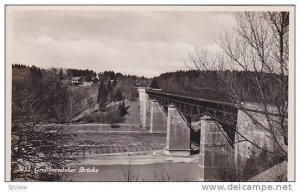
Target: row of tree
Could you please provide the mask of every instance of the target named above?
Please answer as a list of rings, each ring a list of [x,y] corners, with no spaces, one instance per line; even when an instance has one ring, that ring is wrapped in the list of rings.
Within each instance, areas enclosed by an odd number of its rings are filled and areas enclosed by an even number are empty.
[[[23,64],[15,63],[12,64],[13,68],[18,68],[18,69],[22,68],[26,68],[27,66]]]
[[[67,78],[76,77],[85,77],[86,79],[91,81],[92,77],[96,77],[97,76],[96,72],[95,72],[92,70],[84,69],[86,70],[76,69],[66,69],[65,75]],[[64,74],[62,69],[60,69],[60,78],[63,77],[64,79]]]

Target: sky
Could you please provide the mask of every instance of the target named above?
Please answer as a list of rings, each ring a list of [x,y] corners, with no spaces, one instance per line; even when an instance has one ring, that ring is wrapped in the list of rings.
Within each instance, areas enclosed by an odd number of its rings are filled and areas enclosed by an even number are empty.
[[[216,41],[222,31],[234,28],[235,21],[233,12],[219,12],[177,9],[168,9],[158,10],[147,9],[143,10],[139,8],[119,10],[100,8],[77,7],[73,9],[69,7],[61,8],[19,7],[9,7],[6,18],[9,50],[11,62],[29,65],[34,65],[44,68],[66,68],[91,69],[97,72],[102,72],[106,70],[141,76],[152,77],[166,72],[189,69],[184,63],[189,62],[188,53],[194,53],[196,49],[204,48],[216,53],[219,49]]]

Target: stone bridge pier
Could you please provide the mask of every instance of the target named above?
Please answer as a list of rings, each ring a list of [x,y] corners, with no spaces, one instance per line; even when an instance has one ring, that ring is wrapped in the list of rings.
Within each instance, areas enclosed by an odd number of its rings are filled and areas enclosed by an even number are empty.
[[[200,145],[199,156],[200,178],[201,181],[213,181],[222,180],[222,178],[217,178],[220,176],[220,172],[226,170],[230,169],[230,163],[233,162],[234,150],[226,139],[225,134],[223,130],[221,125],[209,116],[202,116],[201,119],[201,128]]]
[[[140,126],[144,129],[150,128],[150,103],[148,94],[146,93],[146,89],[144,88],[139,88],[138,90],[139,94],[140,108]]]
[[[150,99],[147,93],[145,88],[139,88],[138,91],[139,91],[140,111],[140,126],[144,129],[149,129],[151,133],[166,133],[167,129],[167,111],[164,111],[163,107],[154,99]]]
[[[174,105],[169,105],[168,109],[167,128],[166,149],[166,153],[171,155],[188,156],[191,154],[191,142],[190,138],[191,130],[190,124],[187,120],[177,109]]]
[[[151,100],[150,103],[150,132],[153,133],[166,133],[167,129],[167,111],[166,113],[161,105],[155,100]]]

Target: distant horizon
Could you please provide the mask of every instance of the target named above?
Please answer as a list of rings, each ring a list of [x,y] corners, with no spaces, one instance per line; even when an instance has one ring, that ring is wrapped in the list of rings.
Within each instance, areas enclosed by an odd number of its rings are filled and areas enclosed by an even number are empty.
[[[111,71],[115,73],[115,74],[120,73],[123,75],[127,75],[132,76],[142,77],[150,79],[157,77],[158,77],[163,74],[168,73],[174,73],[180,71],[185,71],[183,72],[191,71],[191,69],[185,69],[181,70],[171,71],[160,73],[160,74],[156,76],[150,77],[141,76],[132,74],[123,73],[119,71],[111,70],[99,71],[101,72],[97,71],[96,71],[92,69],[88,69],[71,68],[54,67],[44,68],[45,67],[40,67],[36,65],[32,64],[34,65],[30,65],[19,63],[12,63],[12,67],[14,65],[23,65],[27,67],[31,67],[34,66],[44,70],[56,69],[60,70],[61,69],[65,70],[69,69],[86,70],[91,70],[93,71],[97,74]],[[197,69],[193,69],[196,71],[197,71]]]

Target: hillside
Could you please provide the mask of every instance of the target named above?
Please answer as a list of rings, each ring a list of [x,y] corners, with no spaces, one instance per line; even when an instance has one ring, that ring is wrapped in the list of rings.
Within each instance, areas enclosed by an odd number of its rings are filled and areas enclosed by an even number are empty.
[[[97,101],[97,98],[98,90],[97,86],[69,86],[67,87],[68,99],[69,117],[72,118],[73,118],[77,116],[84,111],[96,105]]]
[[[98,104],[96,104],[91,106],[87,109],[83,111],[72,119],[72,122],[83,123],[90,123],[119,124],[127,124],[138,125],[139,123],[139,101],[131,101],[128,99],[124,99],[125,106],[126,110],[126,115],[123,117],[119,116],[119,113],[118,108],[119,104],[123,102],[124,101],[111,102],[106,105],[106,111],[102,112],[98,110]]]
[[[140,118],[139,109],[139,101],[135,101],[125,100],[125,102],[126,106],[130,106],[129,107],[127,111],[128,112],[125,116],[124,118],[125,118],[124,122],[122,123],[129,124],[139,124],[139,116]]]
[[[76,122],[86,116],[91,115],[95,115],[91,119],[87,119],[88,122],[93,122],[96,118],[96,122],[103,123],[118,122],[125,121],[126,123],[130,122],[135,124],[138,123],[137,115],[138,107],[138,101],[137,103],[138,94],[135,83],[148,81],[148,78],[126,75],[110,71],[97,74],[91,70],[63,69],[42,69],[31,65],[31,67],[19,64],[13,64],[12,69],[12,86],[14,110],[17,112],[25,106],[34,109],[29,116],[37,122],[50,123],[61,123]],[[91,77],[97,80],[88,85],[81,84],[77,86],[70,80],[75,76],[82,78],[84,82],[89,82]],[[112,107],[109,105],[116,104],[125,98],[127,112],[123,111],[123,115],[119,116],[118,106]],[[102,101],[102,105],[106,108],[105,110],[99,109],[99,101]],[[105,112],[97,118],[99,112]],[[35,104],[34,108],[31,103]]]

